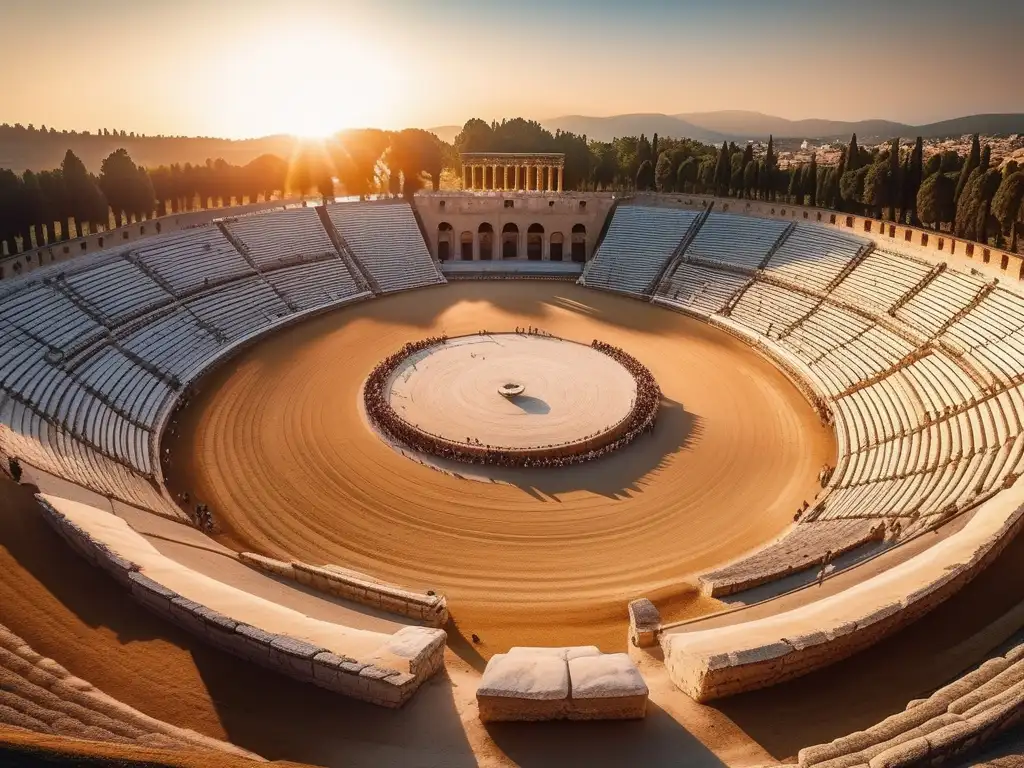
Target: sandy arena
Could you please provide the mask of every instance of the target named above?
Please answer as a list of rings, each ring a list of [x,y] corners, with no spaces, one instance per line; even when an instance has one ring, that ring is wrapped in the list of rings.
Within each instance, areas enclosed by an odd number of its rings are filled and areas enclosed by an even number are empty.
[[[226,545],[279,557],[344,565],[402,584],[447,594],[458,634],[482,638],[477,651],[486,658],[513,645],[597,644],[606,651],[625,647],[625,601],[642,594],[657,600],[667,619],[699,614],[719,605],[696,594],[693,575],[765,543],[789,527],[795,510],[818,491],[817,475],[823,464],[835,462],[834,439],[796,389],[775,368],[732,337],[682,315],[560,282],[459,284],[390,297],[331,313],[277,334],[238,356],[199,383],[199,394],[178,418],[176,435],[167,439],[172,464],[165,469],[171,488],[210,505]],[[665,394],[655,431],[608,458],[566,469],[488,469],[494,483],[471,482],[401,456],[371,431],[357,409],[361,383],[380,359],[408,342],[443,333],[454,336],[530,325],[584,345],[597,338],[626,350],[650,369]]]

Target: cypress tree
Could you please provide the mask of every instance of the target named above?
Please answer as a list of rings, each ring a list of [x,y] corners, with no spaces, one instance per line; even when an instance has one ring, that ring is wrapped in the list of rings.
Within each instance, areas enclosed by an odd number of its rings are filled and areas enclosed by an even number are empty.
[[[960,175],[957,183],[954,198],[955,202],[959,202],[960,197],[973,171],[980,165],[981,153],[979,140],[979,136],[976,132],[973,137],[971,149],[966,162],[961,169]]]
[[[657,133],[654,133],[651,145],[652,146],[651,153],[652,158],[659,158],[659,154],[658,145],[659,141]]]
[[[892,140],[891,144],[889,160],[889,173],[887,181],[888,213],[888,217],[890,221],[896,221],[896,204],[899,197],[899,193],[901,186],[901,180],[900,175],[901,171],[900,158],[900,139],[897,137]]]
[[[776,166],[776,160],[774,152],[773,135],[770,135],[762,171],[760,175],[761,184],[764,190],[764,199],[774,201],[775,197],[775,187],[774,183]]]
[[[793,204],[802,204],[802,199],[801,187],[802,181],[802,166],[798,167],[791,166],[789,169],[790,177],[788,187],[788,194]]]
[[[716,164],[714,177],[717,194],[721,196],[727,194],[731,173],[731,159],[729,154],[727,142],[723,141]]]
[[[844,211],[844,202],[841,193],[841,179],[845,172],[846,168],[846,157],[844,153],[840,158],[838,166],[831,175],[826,207],[833,208],[840,211]]]
[[[910,224],[914,226],[920,226],[917,209],[917,194],[923,180],[923,138],[918,136],[910,159],[909,172],[904,175],[905,194],[903,198],[909,202],[910,216]]]
[[[860,166],[859,157],[859,148],[857,144],[857,138],[855,132],[852,136],[846,152],[846,172],[857,170]]]
[[[818,173],[816,157],[816,153],[813,153],[806,179],[804,191],[810,198],[809,204],[812,208],[817,206],[818,178]]]

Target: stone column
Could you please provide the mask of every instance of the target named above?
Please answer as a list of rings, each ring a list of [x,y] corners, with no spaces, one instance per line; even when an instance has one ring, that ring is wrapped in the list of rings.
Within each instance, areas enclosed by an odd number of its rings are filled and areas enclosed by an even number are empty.
[[[495,191],[500,189],[498,179],[498,170],[499,166],[495,164],[492,167],[492,187]]]
[[[555,166],[548,166],[547,189],[548,192],[554,192],[554,178]]]
[[[503,164],[503,190],[507,191],[509,187],[508,170],[508,166]]]
[[[468,189],[471,187],[468,183],[468,175],[467,171],[468,169],[465,165],[462,168],[462,183],[464,189]]]
[[[513,167],[513,171],[514,181],[513,188],[518,191],[520,183],[520,170],[521,166],[517,164]]]
[[[564,166],[559,166],[558,170],[557,181],[557,190],[559,193],[563,192],[563,186]]]

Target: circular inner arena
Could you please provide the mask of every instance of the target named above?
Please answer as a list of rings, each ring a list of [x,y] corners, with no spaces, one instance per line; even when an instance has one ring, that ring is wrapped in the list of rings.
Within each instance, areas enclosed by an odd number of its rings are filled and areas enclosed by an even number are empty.
[[[476,650],[486,657],[515,645],[597,644],[606,649],[623,649],[623,602],[637,596],[654,596],[670,618],[698,615],[718,603],[698,594],[694,575],[768,542],[792,524],[794,512],[820,492],[819,471],[835,462],[834,436],[800,393],[779,370],[735,338],[698,321],[652,306],[560,282],[493,282],[456,284],[362,303],[281,331],[242,353],[198,383],[165,441],[170,489],[204,500],[217,515],[219,540],[233,548],[312,563],[339,563],[383,580],[446,594],[458,633],[479,638]],[[458,442],[477,441],[523,448],[576,441],[612,427],[627,415],[636,394],[634,378],[616,361],[590,347],[594,338],[625,350],[648,368],[663,392],[654,431],[596,461],[565,467],[513,468],[426,462],[381,440],[360,409],[362,387],[384,352],[442,334],[451,340],[405,359],[390,383],[388,400],[410,423]],[[481,329],[536,328],[555,338],[526,334],[479,335]],[[496,391],[510,379],[525,386],[524,394],[508,400]]]
[[[364,387],[363,400],[371,422],[400,445],[431,456],[497,466],[560,467],[601,457],[653,429],[661,394],[650,372],[631,356],[596,340],[589,346],[548,335],[531,327],[512,333],[480,333],[452,339],[443,336],[408,345],[375,368]]]

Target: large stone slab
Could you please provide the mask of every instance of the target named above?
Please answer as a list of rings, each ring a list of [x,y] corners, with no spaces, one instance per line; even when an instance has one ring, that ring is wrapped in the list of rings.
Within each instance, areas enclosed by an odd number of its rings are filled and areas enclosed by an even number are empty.
[[[639,719],[645,716],[649,691],[635,663],[624,652],[594,656],[581,656],[568,661],[571,692],[570,719],[578,720],[595,719]]]
[[[648,690],[636,666],[626,654],[603,654],[594,646],[544,648],[516,647],[493,657],[487,665],[477,696],[481,721],[530,721],[560,719],[584,720],[597,719],[632,719],[645,717]]]
[[[554,654],[496,654],[487,664],[477,695],[481,720],[485,722],[496,721],[531,721],[557,719],[566,716],[566,706],[569,695],[569,674],[566,660]]]

